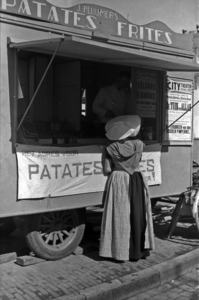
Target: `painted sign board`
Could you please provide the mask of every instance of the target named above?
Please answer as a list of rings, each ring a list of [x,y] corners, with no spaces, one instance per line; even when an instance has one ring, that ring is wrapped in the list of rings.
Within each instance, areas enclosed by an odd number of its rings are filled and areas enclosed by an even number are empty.
[[[18,199],[31,199],[49,197],[54,197],[70,195],[104,191],[108,176],[103,173],[102,161],[104,146],[96,145],[77,147],[64,147],[60,148],[54,147],[19,145],[17,145],[18,177]],[[142,160],[140,163],[140,168],[143,172],[147,180],[149,185],[161,184],[161,169],[160,160],[161,152],[160,145],[152,145],[148,151],[143,153]]]
[[[55,5],[57,1],[49,0],[0,0],[0,11],[25,17],[33,18],[74,28],[103,33],[104,35],[111,36],[120,37],[134,41],[139,41],[153,43],[165,46],[189,50],[192,50],[192,41],[193,37],[191,33],[185,35],[173,32],[172,30],[163,23],[158,21],[153,22],[146,25],[137,25],[130,22],[119,13],[114,10],[94,4],[85,4],[80,1],[71,0],[69,1],[65,0],[65,5],[59,6]]]

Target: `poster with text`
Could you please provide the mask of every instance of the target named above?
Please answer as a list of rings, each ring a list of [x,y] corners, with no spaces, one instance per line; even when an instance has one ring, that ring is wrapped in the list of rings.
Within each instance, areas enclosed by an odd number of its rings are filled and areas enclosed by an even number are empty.
[[[137,74],[137,80],[136,87],[137,91],[136,98],[136,112],[140,117],[145,118],[156,118],[156,111],[157,91],[157,76],[155,72],[143,71],[138,71]]]
[[[166,127],[171,126],[166,130],[165,135],[165,140],[186,141],[191,141],[192,125],[192,110],[188,110],[192,107],[193,81],[184,81],[171,78],[167,78],[167,84],[168,92],[167,90],[166,123]],[[179,117],[180,119],[176,121]],[[170,124],[175,123],[172,125]]]

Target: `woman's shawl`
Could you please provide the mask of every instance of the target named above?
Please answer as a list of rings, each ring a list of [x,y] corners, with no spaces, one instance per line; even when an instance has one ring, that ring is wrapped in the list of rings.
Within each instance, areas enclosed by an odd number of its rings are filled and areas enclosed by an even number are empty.
[[[139,162],[140,162],[144,146],[143,142],[139,140],[125,140],[123,141],[118,141],[111,144],[107,147],[107,150],[112,159],[115,166],[115,169],[126,170],[124,171],[128,172],[131,176],[135,170],[139,168]]]

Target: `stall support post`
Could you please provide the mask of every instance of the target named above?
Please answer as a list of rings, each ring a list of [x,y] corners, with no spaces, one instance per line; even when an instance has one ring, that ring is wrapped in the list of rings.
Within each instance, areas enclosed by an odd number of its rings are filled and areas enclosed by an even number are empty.
[[[13,144],[14,146],[17,140],[17,133],[15,129],[17,127],[18,121],[18,70],[18,54],[17,50],[14,50],[13,59],[14,57],[14,84],[13,99],[14,97],[13,106],[13,121],[12,136]]]

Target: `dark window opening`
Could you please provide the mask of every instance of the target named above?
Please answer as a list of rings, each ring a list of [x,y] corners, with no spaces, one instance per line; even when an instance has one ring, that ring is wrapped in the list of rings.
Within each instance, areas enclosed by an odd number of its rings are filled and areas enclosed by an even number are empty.
[[[88,61],[78,60],[57,56],[52,64],[28,113],[27,117],[33,125],[28,127],[34,128],[37,133],[37,139],[33,136],[29,140],[26,134],[25,142],[30,143],[34,143],[33,139],[41,144],[67,144],[82,143],[86,140],[97,140],[105,137],[100,121],[96,114],[93,112],[92,105],[100,89],[114,84],[120,71],[126,70],[131,74],[134,69],[135,76],[132,77],[130,86],[131,100],[131,104],[129,108],[128,114],[138,114],[142,120],[142,126],[140,134],[140,138],[145,141],[157,141],[158,137],[159,107],[159,85],[158,72],[152,70],[138,69],[129,67]],[[29,104],[50,60],[51,56],[20,51],[19,55],[18,68],[19,86],[17,91],[21,93],[18,101],[18,114],[20,119]]]

